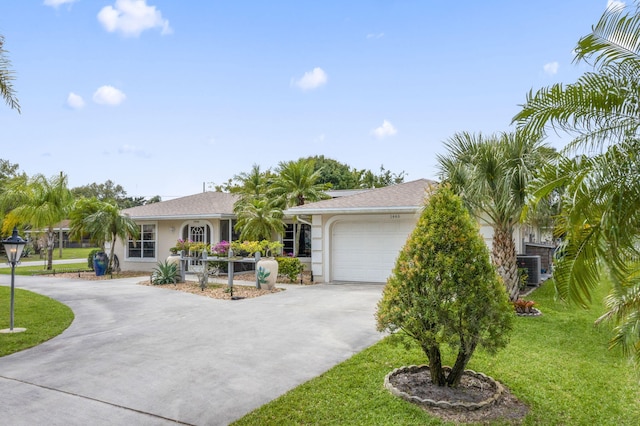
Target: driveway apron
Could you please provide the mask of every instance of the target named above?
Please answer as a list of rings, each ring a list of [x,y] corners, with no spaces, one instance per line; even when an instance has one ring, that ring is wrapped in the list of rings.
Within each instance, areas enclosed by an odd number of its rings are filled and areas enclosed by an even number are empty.
[[[375,308],[383,287],[376,284],[323,284],[311,286],[289,286],[282,292],[256,298],[233,301],[213,299],[163,288],[137,285],[141,278],[95,281],[19,276],[15,286],[51,297],[69,306],[76,314],[72,325],[59,336],[36,347],[0,358],[0,422],[9,425],[109,425],[118,424],[159,425],[163,424],[226,425],[378,341],[383,336],[375,330]],[[15,326],[20,327],[20,300],[16,297]],[[0,285],[9,285],[10,276],[0,276]]]

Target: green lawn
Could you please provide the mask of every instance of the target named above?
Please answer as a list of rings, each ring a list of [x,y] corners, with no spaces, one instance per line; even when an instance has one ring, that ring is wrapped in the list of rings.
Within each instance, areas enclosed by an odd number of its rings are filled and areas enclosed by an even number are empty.
[[[46,273],[54,273],[50,271],[46,271],[46,268],[43,263],[42,265],[30,266],[20,266],[16,267],[15,272],[16,275],[26,275],[28,276],[41,274]],[[53,265],[53,272],[65,272],[83,270],[88,270],[88,266],[86,261],[82,263],[78,263]],[[0,274],[11,274],[11,268],[6,266],[1,268],[0,269]]]
[[[518,317],[510,345],[493,358],[478,351],[467,368],[488,374],[503,383],[522,401],[531,408],[523,424],[532,425],[640,425],[640,397],[638,373],[633,371],[619,353],[607,350],[609,331],[606,327],[594,328],[593,322],[604,309],[600,303],[588,311],[568,307],[554,300],[554,291],[551,284],[545,284],[530,297],[539,303],[544,316],[536,318]],[[233,425],[277,425],[286,424],[343,425],[435,425],[446,424],[430,416],[415,406],[392,396],[383,387],[384,376],[394,368],[405,365],[426,363],[425,357],[416,346],[406,350],[401,346],[394,346],[384,340],[332,369],[240,419]],[[608,289],[602,288],[595,298],[600,300]]]
[[[26,332],[9,334],[0,334],[0,357],[32,347],[44,342],[60,334],[70,325],[74,318],[73,312],[65,305],[50,298],[29,291],[15,288],[14,328],[26,328]],[[0,329],[10,328],[10,286],[0,286]]]
[[[95,249],[95,247],[91,248],[63,248],[62,252],[62,256],[60,256],[60,251],[57,247],[53,251],[53,260],[68,259],[86,259],[91,251]],[[44,262],[46,259],[46,252],[42,251],[42,256],[34,253],[27,257],[22,258],[23,261],[37,261],[41,260]]]

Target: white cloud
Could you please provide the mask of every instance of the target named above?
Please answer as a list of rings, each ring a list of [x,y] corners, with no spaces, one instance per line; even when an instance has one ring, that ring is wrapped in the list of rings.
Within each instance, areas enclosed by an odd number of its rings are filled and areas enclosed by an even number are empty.
[[[152,156],[151,155],[140,148],[139,148],[135,146],[126,144],[118,148],[118,153],[121,154],[126,155],[131,154],[140,157],[148,158]]]
[[[126,99],[126,95],[121,91],[112,86],[107,85],[99,87],[93,95],[93,101],[99,104],[116,106],[120,104]]]
[[[380,33],[376,34],[374,33],[370,33],[365,37],[368,39],[376,39],[384,37],[384,33]]]
[[[155,28],[161,28],[161,35],[173,33],[168,20],[162,18],[162,13],[153,6],[146,5],[146,0],[116,0],[114,6],[107,6],[101,9],[97,16],[99,21],[108,32],[120,32],[122,35],[136,37],[145,30]]]
[[[67,106],[73,109],[81,109],[85,106],[85,102],[83,98],[79,95],[76,94],[72,92],[70,92],[67,98]]]
[[[382,125],[372,130],[371,134],[378,139],[382,139],[386,137],[395,135],[397,133],[397,129],[388,121],[384,120]]]
[[[553,75],[557,74],[559,67],[559,66],[558,62],[552,62],[545,64],[543,67],[545,73],[549,75]]]
[[[607,3],[607,10],[613,11],[614,10],[622,9],[626,6],[625,2],[617,0],[608,0]]]
[[[78,0],[44,0],[43,4],[47,6],[51,6],[52,7],[57,8],[61,5],[65,4],[69,4],[73,3]]]
[[[291,83],[299,88],[304,91],[315,89],[327,83],[328,77],[324,70],[318,67],[317,67],[310,71],[305,73],[301,78],[296,80],[294,78]]]

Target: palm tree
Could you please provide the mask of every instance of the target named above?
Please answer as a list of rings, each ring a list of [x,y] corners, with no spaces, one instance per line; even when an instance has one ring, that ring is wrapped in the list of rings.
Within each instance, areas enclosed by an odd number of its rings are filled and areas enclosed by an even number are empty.
[[[280,162],[276,170],[277,175],[274,180],[268,195],[277,199],[283,208],[303,205],[308,201],[312,202],[327,198],[325,191],[329,188],[329,184],[318,183],[320,176],[320,170],[314,170],[314,160],[305,158],[294,161],[290,161]]]
[[[553,152],[536,138],[528,138],[519,133],[505,133],[485,137],[481,134],[457,133],[445,143],[449,155],[437,157],[442,180],[450,184],[453,190],[461,196],[469,210],[481,221],[485,221],[493,227],[492,260],[504,282],[509,298],[513,301],[518,298],[519,288],[519,280],[517,266],[517,253],[513,236],[514,228],[520,221],[526,197],[526,188],[536,171]]]
[[[99,211],[104,208],[106,202],[99,200],[95,197],[86,198],[84,197],[76,200],[72,206],[69,215],[69,238],[73,240],[81,240],[84,236],[88,234],[85,224],[85,219],[89,216]],[[104,251],[106,242],[105,235],[101,233],[96,234],[89,234],[90,240],[91,242]]]
[[[238,183],[230,188],[230,192],[239,195],[240,197],[238,202],[241,204],[247,202],[251,202],[254,198],[258,198],[264,196],[267,189],[267,185],[270,179],[270,172],[269,170],[262,172],[259,165],[254,164],[250,172],[244,172],[234,176],[233,180]]]
[[[618,7],[607,9],[589,34],[578,41],[575,61],[592,62],[594,69],[580,77],[575,83],[564,86],[558,84],[529,94],[521,112],[513,118],[522,131],[538,133],[549,127],[565,132],[574,138],[565,150],[566,154],[575,153],[579,149],[596,154],[560,161],[555,170],[549,171],[536,183],[535,201],[560,185],[566,185],[566,192],[561,201],[561,232],[566,233],[553,277],[560,295],[583,306],[590,302],[592,290],[600,283],[601,274],[606,271],[610,273],[613,289],[607,300],[609,310],[600,320],[612,320],[615,327],[612,345],[619,346],[640,364],[640,262],[639,238],[640,234],[640,142],[640,14],[637,1],[631,11]]]
[[[241,204],[237,204],[233,207],[237,217],[236,229],[241,231],[239,236],[240,240],[254,240],[258,241],[265,240],[271,240],[273,233],[278,234],[283,232],[284,228],[282,209],[276,206],[263,196],[259,198],[254,198],[250,201]]]
[[[267,194],[267,196],[273,199],[283,209],[290,207],[303,205],[307,202],[312,202],[324,199],[329,198],[325,191],[330,188],[330,184],[322,183],[318,183],[321,175],[321,169],[315,170],[313,160],[303,158],[296,161],[292,161],[280,162],[276,170],[277,174]],[[297,226],[295,241],[300,241],[300,237],[301,227]],[[298,217],[294,217],[294,222],[298,221]]]
[[[66,218],[70,207],[73,201],[71,193],[67,185],[67,176],[60,172],[60,175],[48,179],[39,174],[30,179],[25,176],[20,176],[7,182],[0,197],[0,206],[4,212],[11,209],[3,226],[19,223],[29,224],[34,230],[39,231],[45,228],[47,239],[47,269],[52,270],[53,254],[55,239],[54,227],[61,221]]]
[[[4,36],[0,35],[0,93],[9,107],[16,110],[20,113],[20,106],[18,100],[15,95],[15,92],[12,85],[12,81],[14,80],[14,74],[10,67],[11,63],[6,55],[6,50],[4,50]]]
[[[80,219],[83,212],[88,213],[97,208],[97,210],[87,215],[78,222],[74,222],[73,229],[82,232],[89,233],[94,241],[104,250],[106,241],[110,241],[111,246],[108,266],[107,271],[113,270],[114,258],[114,248],[118,238],[126,242],[129,239],[137,239],[139,235],[140,229],[133,219],[128,216],[121,214],[117,205],[101,201],[95,203],[81,204],[75,205],[78,209],[72,217]]]

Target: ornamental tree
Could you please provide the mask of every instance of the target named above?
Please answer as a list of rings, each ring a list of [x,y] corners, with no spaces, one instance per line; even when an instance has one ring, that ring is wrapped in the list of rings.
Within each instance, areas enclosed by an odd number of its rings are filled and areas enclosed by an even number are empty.
[[[490,261],[488,249],[479,232],[477,222],[473,220],[461,200],[449,187],[443,186],[432,192],[414,230],[400,254],[377,307],[377,327],[379,331],[391,331],[393,339],[403,339],[407,337],[416,341],[428,358],[432,383],[436,385],[454,387],[458,386],[465,368],[477,347],[481,347],[493,354],[508,343],[508,335],[512,327],[513,310],[501,281]],[[441,348],[444,343],[458,353],[452,369],[443,368]]]

